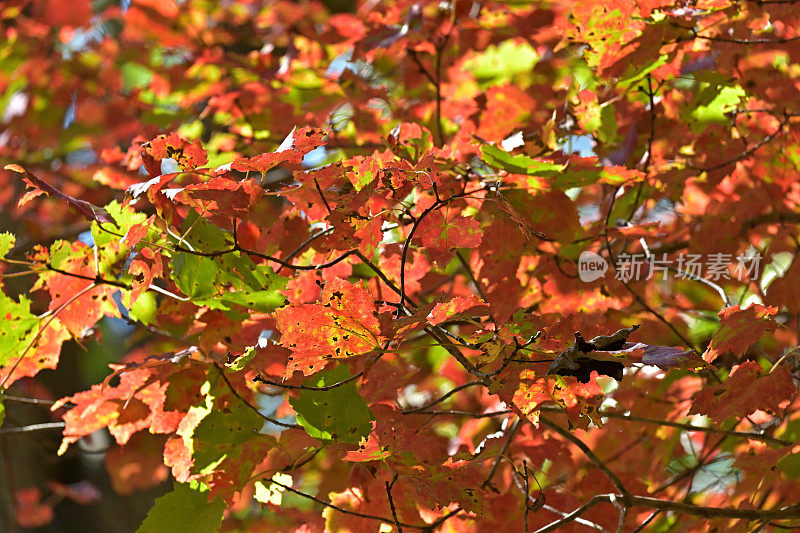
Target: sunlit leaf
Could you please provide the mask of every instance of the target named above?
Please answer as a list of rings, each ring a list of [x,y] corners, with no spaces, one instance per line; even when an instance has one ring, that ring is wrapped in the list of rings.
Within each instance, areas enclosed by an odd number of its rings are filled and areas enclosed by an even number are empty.
[[[161,533],[167,531],[191,531],[199,533],[216,533],[221,523],[223,512],[226,507],[224,500],[217,498],[209,502],[208,495],[183,483],[175,483],[173,491],[156,499],[154,506],[150,510],[136,533]]]

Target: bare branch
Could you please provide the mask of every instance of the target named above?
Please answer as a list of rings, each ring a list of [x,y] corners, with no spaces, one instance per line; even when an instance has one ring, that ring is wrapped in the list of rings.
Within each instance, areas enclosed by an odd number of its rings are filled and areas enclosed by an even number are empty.
[[[325,386],[320,386],[292,385],[278,382],[264,378],[260,375],[253,378],[253,382],[260,382],[268,385],[290,390],[298,390],[325,391],[332,390],[346,384],[356,380],[364,375],[364,369],[356,374],[339,382]]]
[[[0,434],[6,434],[25,433],[35,431],[53,429],[60,429],[65,427],[65,422],[53,422],[51,423],[45,423],[16,427],[4,428],[0,429]]]
[[[389,502],[392,515],[394,519],[395,524],[399,533],[403,533],[403,530],[398,518],[394,502],[391,491],[394,485],[398,478],[398,474],[396,472],[391,482],[385,482],[385,488],[387,493],[387,497]]]
[[[428,409],[434,405],[444,401],[452,395],[460,391],[470,387],[483,384],[483,381],[472,381],[456,387],[452,389],[440,397],[420,407],[404,410],[402,414],[410,414],[420,412]]]
[[[575,520],[589,509],[602,502],[610,502],[614,494],[602,494],[593,496],[592,498],[580,507],[558,520],[551,523],[535,531],[534,533],[545,533],[557,530],[559,527]]]

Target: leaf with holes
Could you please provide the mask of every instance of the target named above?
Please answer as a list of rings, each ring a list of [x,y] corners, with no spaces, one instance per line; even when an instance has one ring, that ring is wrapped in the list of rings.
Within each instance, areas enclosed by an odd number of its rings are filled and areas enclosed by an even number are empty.
[[[317,304],[290,305],[275,311],[275,319],[281,334],[281,344],[293,352],[286,371],[287,378],[298,369],[308,376],[320,370],[328,360],[346,358],[367,353],[379,348],[382,338],[378,316],[373,297],[360,285],[337,278],[327,282]]]
[[[6,388],[22,377],[34,376],[40,369],[56,367],[63,342],[69,338],[69,334],[58,318],[38,318],[30,312],[31,301],[21,295],[18,302],[0,291],[0,382],[5,382]],[[12,377],[7,376],[13,367]]]

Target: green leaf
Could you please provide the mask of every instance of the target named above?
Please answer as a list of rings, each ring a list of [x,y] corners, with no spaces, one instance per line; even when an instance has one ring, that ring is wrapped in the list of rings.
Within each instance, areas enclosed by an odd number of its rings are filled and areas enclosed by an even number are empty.
[[[281,485],[291,486],[292,482],[292,477],[288,475],[279,472],[274,475],[272,480],[282,485],[271,483],[267,485],[258,480],[254,485],[255,490],[254,499],[262,503],[270,503],[274,505],[280,505],[282,502],[282,494],[286,489]]]
[[[612,105],[601,106],[600,119],[600,126],[597,130],[598,135],[597,136],[601,144],[610,144],[617,138],[618,132],[618,127],[616,117],[615,107]]]
[[[221,276],[219,267],[213,259],[188,253],[181,252],[176,254],[172,264],[172,277],[179,289],[189,297],[195,300],[211,297],[216,294],[218,289],[214,282]]]
[[[218,309],[230,309],[230,304],[236,304],[252,309],[264,312],[270,312],[284,303],[285,299],[278,291],[284,288],[287,280],[274,274],[272,268],[266,265],[257,265],[246,255],[236,251],[213,257],[206,257],[188,252],[178,252],[172,262],[172,277],[178,288],[198,305],[206,305]],[[232,243],[227,241],[225,232],[211,222],[198,216],[196,212],[191,210],[184,223],[185,241],[195,250],[205,252],[216,252],[232,248]]]
[[[618,82],[617,87],[622,88],[627,88],[645,78],[649,74],[666,63],[670,56],[664,54],[651,63],[651,64],[640,70],[634,70],[630,72]],[[635,65],[634,68],[638,66],[639,65]]]
[[[800,453],[796,453],[794,454],[790,454],[784,457],[777,462],[777,466],[791,479],[796,479],[800,478]]]
[[[507,40],[497,46],[491,45],[484,51],[465,61],[463,68],[472,73],[481,85],[485,86],[498,84],[518,74],[531,71],[539,59],[538,55],[531,45],[526,42],[519,42],[512,40]]]
[[[502,169],[515,174],[538,175],[548,175],[548,173],[561,172],[566,166],[546,161],[539,161],[524,155],[513,155],[503,150],[499,147],[495,145],[485,145],[481,147],[482,155],[482,159],[491,166]]]
[[[243,354],[236,358],[233,362],[224,364],[226,367],[235,372],[243,370],[247,365],[254,357],[256,353],[254,346],[248,346],[243,353]]]
[[[114,201],[104,207],[117,224],[118,228],[111,227],[111,224],[106,223],[103,227],[111,230],[118,234],[125,235],[133,225],[140,224],[146,220],[146,215],[140,212],[136,212],[131,206],[124,206],[116,201]],[[113,242],[118,242],[123,238],[111,233],[103,230],[97,222],[93,222],[91,226],[91,232],[94,242],[97,246],[101,247]]]
[[[128,313],[131,318],[140,322],[146,325],[150,325],[156,323],[158,304],[156,296],[153,291],[147,291],[140,294],[131,307],[128,307]],[[129,298],[125,295],[123,301],[126,306],[129,305]],[[128,296],[131,292],[124,291]]]
[[[15,241],[15,236],[9,232],[0,233],[0,259],[3,259],[8,252],[13,248]]]
[[[242,445],[251,440],[262,437],[258,432],[263,425],[263,419],[254,411],[241,402],[237,403],[225,409],[212,408],[195,429],[192,435],[192,442],[194,462],[193,470],[204,472],[212,470],[227,457],[235,457],[242,453]]]
[[[149,85],[153,75],[152,71],[146,67],[140,64],[131,62],[127,62],[121,65],[120,70],[122,75],[123,85],[123,91],[127,92],[135,88],[144,88]]]
[[[785,427],[785,430],[777,436],[779,438],[783,440],[790,441],[800,441],[800,419],[796,419],[788,422]]]
[[[130,206],[124,206],[115,201],[105,206],[105,209],[116,223],[118,227],[114,229],[109,222],[102,226],[96,222],[92,222],[91,232],[94,243],[97,247],[98,272],[113,276],[117,272],[115,266],[126,258],[130,252],[125,236],[133,225],[143,223],[146,219],[145,214],[134,211]],[[113,232],[105,231],[103,227]]]
[[[3,402],[3,398],[1,394],[0,396],[0,426],[1,428],[4,421],[5,415],[5,410]]]
[[[687,322],[689,337],[693,342],[698,343],[709,340],[719,328],[719,319],[714,312],[706,311],[699,311],[691,316],[687,316]]]
[[[60,268],[63,262],[73,256],[73,251],[70,243],[64,240],[58,239],[50,247],[50,264],[56,268]]]
[[[572,171],[567,170],[556,175],[549,182],[551,187],[563,190],[590,185],[596,183],[603,174],[599,169],[583,169]]]
[[[254,292],[243,291],[235,293],[228,293],[219,299],[226,303],[230,303],[265,313],[270,313],[285,304],[285,297],[277,290],[266,290],[264,291],[252,291]]]
[[[4,319],[0,321],[0,366],[5,365],[8,361],[12,360],[22,353],[38,330],[39,321],[30,311],[30,300],[21,295],[18,303],[0,291],[0,316]]]
[[[371,429],[371,421],[375,419],[365,401],[357,392],[355,380],[344,385],[325,391],[301,390],[297,399],[290,398],[290,404],[297,413],[297,420],[306,430],[309,435],[317,439],[356,443],[363,437],[367,437]],[[334,369],[322,372],[306,380],[304,385],[319,387],[330,385],[343,381],[351,376],[346,366],[339,366]]]
[[[176,483],[172,492],[156,499],[155,504],[136,533],[165,533],[189,531],[193,533],[216,533],[221,525],[223,514],[226,507],[225,501],[219,497],[209,502],[206,493],[191,489],[187,484]]]
[[[691,116],[696,120],[700,122],[715,122],[724,123],[730,120],[724,115],[737,108],[742,98],[746,96],[745,90],[738,86],[727,86],[723,87],[717,93],[718,87],[710,86],[706,86],[699,94],[698,99],[702,101],[710,92],[714,95],[710,102],[705,105],[700,105],[692,111]]]

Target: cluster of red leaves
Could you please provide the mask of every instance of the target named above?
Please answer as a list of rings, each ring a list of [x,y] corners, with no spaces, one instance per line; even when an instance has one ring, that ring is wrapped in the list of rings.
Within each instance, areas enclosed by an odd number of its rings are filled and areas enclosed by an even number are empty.
[[[0,177],[0,204],[16,237],[0,234],[0,314],[0,409],[9,386],[23,387],[43,368],[56,368],[60,348],[71,339],[84,344],[108,321],[122,317],[134,328],[106,380],[62,399],[52,408],[65,423],[60,453],[75,453],[73,443],[104,430],[115,439],[104,459],[115,491],[126,495],[173,477],[179,485],[155,504],[141,531],[180,522],[180,528],[246,527],[304,531],[371,531],[382,527],[468,531],[598,527],[632,529],[648,519],[659,531],[680,524],[688,530],[745,529],[800,519],[798,483],[798,268],[800,104],[800,13],[791,1],[613,2],[360,2],[185,2],[138,0],[118,5],[21,0],[0,7],[0,74],[0,158],[10,163]],[[37,487],[17,491],[15,517],[25,528],[46,524],[60,498],[90,504],[92,492],[54,483],[46,501]],[[580,259],[588,250],[611,265],[602,276],[585,282]],[[620,258],[645,257],[638,277],[621,277]],[[697,254],[717,269],[692,273],[686,259]],[[579,522],[560,517],[589,502]],[[16,274],[37,276],[26,287]]]

